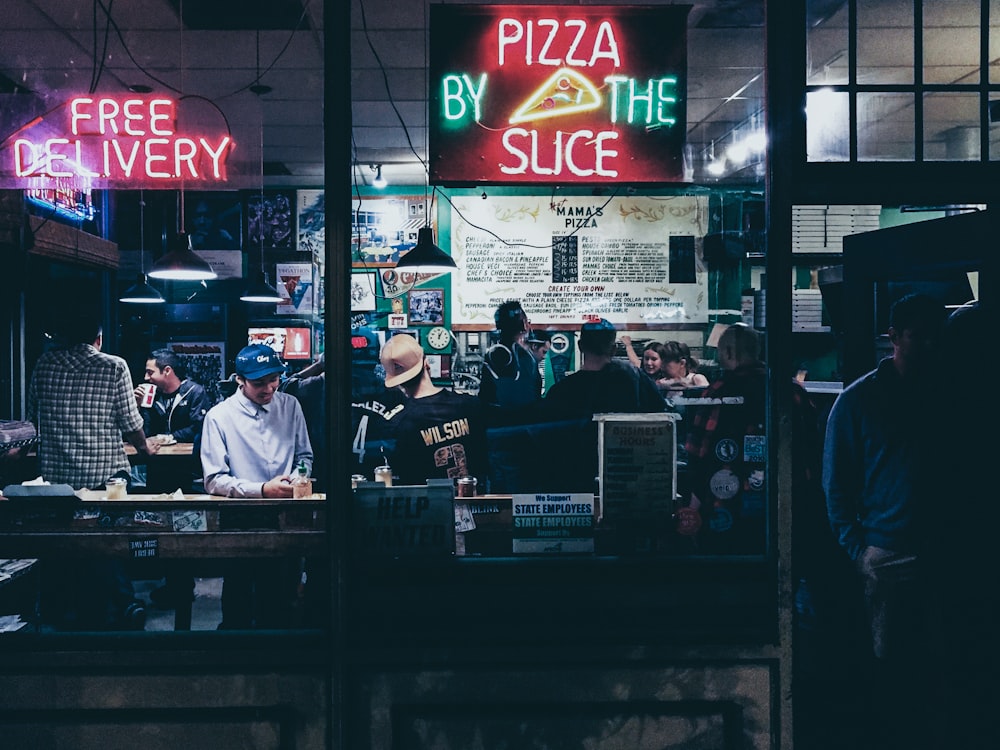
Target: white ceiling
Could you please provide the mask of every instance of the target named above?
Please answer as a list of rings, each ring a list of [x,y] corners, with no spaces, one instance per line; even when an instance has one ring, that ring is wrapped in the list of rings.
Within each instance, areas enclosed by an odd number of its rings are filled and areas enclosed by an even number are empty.
[[[260,173],[260,145],[263,141],[266,185],[319,186],[323,179],[324,0],[3,0],[0,30],[0,76],[0,91],[10,91],[13,84],[48,103],[89,90],[96,77],[98,91],[120,93],[136,83],[196,96],[224,115],[254,174]],[[375,175],[368,165],[382,164],[386,177],[395,184],[423,184],[426,155],[428,0],[352,0],[351,77],[356,181],[368,185]],[[764,0],[694,0],[689,17],[688,143],[696,160],[715,142],[720,149],[735,126],[761,111],[764,87]],[[909,0],[873,0],[861,20],[868,28],[870,74],[890,81],[906,67],[905,49],[912,48],[912,32],[905,24]],[[941,27],[941,45],[933,33],[926,43],[935,56],[932,75],[947,81],[965,80],[977,62],[966,54],[969,30],[976,28],[978,1],[947,2],[950,13],[940,13],[934,3],[924,3],[925,15]],[[844,0],[809,0],[810,10],[823,20],[809,36],[813,81],[836,77],[846,42]],[[939,138],[962,117],[945,105],[932,111]],[[5,107],[0,110],[1,138],[18,127]],[[260,83],[272,88],[260,96],[248,90],[259,78]],[[668,0],[648,0],[647,5],[674,4]]]

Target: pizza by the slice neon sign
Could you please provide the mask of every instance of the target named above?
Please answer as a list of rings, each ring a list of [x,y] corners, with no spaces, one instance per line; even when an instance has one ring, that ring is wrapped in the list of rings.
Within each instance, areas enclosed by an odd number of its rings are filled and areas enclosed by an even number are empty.
[[[431,181],[439,184],[524,182],[529,183],[626,181],[666,182],[683,180],[687,6],[658,7],[612,6],[446,6],[432,6],[430,161]]]
[[[64,124],[45,117],[28,124],[3,152],[3,170],[27,182],[66,181],[109,186],[124,186],[160,184],[166,186],[181,181],[221,184],[227,181],[227,162],[234,148],[233,138],[227,133],[181,133],[177,132],[176,101],[162,97],[140,97],[83,96],[73,98],[57,110],[65,119]]]

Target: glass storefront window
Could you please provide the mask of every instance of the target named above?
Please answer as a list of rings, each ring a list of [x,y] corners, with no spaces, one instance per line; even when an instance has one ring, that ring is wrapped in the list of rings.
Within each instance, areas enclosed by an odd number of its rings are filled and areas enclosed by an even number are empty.
[[[810,161],[847,161],[850,155],[849,132],[849,94],[821,88],[807,94],[806,118],[807,134],[807,156]]]
[[[807,82],[811,85],[825,85],[846,84],[848,80],[848,13],[846,4],[841,4],[831,14],[828,3],[809,0],[807,4]]]
[[[924,94],[924,159],[930,161],[978,161],[981,155],[980,134],[980,96],[976,93],[937,92]]]
[[[914,115],[913,104],[914,98],[912,94],[880,93],[860,93],[858,97],[858,156],[860,161],[908,161],[914,159],[914,144],[913,133]]]
[[[920,3],[919,46],[914,46],[915,1],[901,0],[890,2],[857,0],[854,29],[848,28],[846,4],[827,16],[822,16],[823,3],[807,3],[808,16],[807,111],[807,157],[809,161],[980,161],[984,160],[981,132],[999,117],[1000,104],[981,107],[983,98],[996,98],[987,86],[998,81],[991,62],[987,81],[979,51],[988,43],[992,60],[996,58],[1000,5],[997,0],[963,0],[953,3]],[[848,43],[842,50],[837,46],[852,37],[857,40],[854,59]],[[981,20],[985,8],[989,9],[989,30],[984,30]],[[995,137],[990,135],[990,159],[996,158]],[[824,90],[824,85],[836,86],[837,95]],[[849,141],[856,132],[856,146]],[[852,124],[849,109],[856,114]]]
[[[857,5],[857,81],[864,84],[905,84],[914,82],[913,68],[914,64],[913,33],[914,25],[913,6],[911,2],[874,2],[860,0]]]
[[[352,274],[360,285],[376,283],[376,293],[355,334],[367,344],[355,350],[351,454],[364,527],[356,532],[387,555],[414,554],[418,542],[448,555],[451,536],[425,531],[443,523],[429,520],[436,504],[456,500],[454,552],[459,558],[551,558],[766,554],[767,441],[762,339],[765,322],[763,196],[725,189],[595,195],[584,191],[561,190],[559,202],[531,189],[493,188],[484,200],[478,191],[449,190],[437,216],[438,242],[454,248],[463,261],[453,273],[424,280],[396,271],[359,244]],[[357,235],[391,237],[405,197],[361,194]],[[379,513],[384,493],[379,481],[381,464],[391,466],[393,507],[427,508],[424,533],[415,531],[414,516]],[[734,380],[732,346],[759,368],[760,379]],[[401,378],[424,378],[420,356],[429,368],[429,382],[400,394]],[[588,325],[612,347],[606,355],[589,344]],[[386,328],[381,322],[398,308],[408,328]],[[745,339],[730,343],[732,323],[746,323]],[[536,370],[545,395],[519,387],[534,377]],[[468,472],[478,481],[467,497],[459,478]],[[539,270],[540,279],[517,274],[526,263]],[[424,478],[446,483],[442,500],[439,487],[421,488]],[[567,231],[567,216],[593,217]],[[507,319],[513,303],[526,315]],[[523,343],[514,340],[521,329],[529,331]],[[605,355],[612,364],[593,368]],[[516,285],[498,282],[516,276]]]

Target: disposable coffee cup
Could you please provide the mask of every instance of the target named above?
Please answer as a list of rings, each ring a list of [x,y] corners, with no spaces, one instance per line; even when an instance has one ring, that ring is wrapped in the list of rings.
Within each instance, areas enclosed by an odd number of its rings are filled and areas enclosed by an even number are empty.
[[[392,471],[388,465],[383,465],[375,468],[374,473],[374,480],[377,482],[382,482],[388,487],[393,486]]]
[[[142,392],[142,397],[139,405],[143,408],[151,408],[154,404],[156,392],[156,385],[149,383],[143,383],[138,386]]]
[[[106,498],[109,500],[116,500],[125,499],[127,495],[127,484],[124,478],[115,477],[107,480],[106,485]]]

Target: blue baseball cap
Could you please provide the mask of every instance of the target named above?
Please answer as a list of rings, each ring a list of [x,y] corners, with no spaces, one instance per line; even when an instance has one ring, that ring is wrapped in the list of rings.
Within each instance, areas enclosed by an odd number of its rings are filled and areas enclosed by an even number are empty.
[[[253,344],[245,347],[237,354],[235,368],[236,374],[248,380],[254,380],[277,373],[285,372],[285,366],[278,355],[270,346],[262,344]]]
[[[589,320],[582,325],[581,331],[584,332],[611,331],[616,331],[615,326],[606,319],[600,318],[596,320]]]

